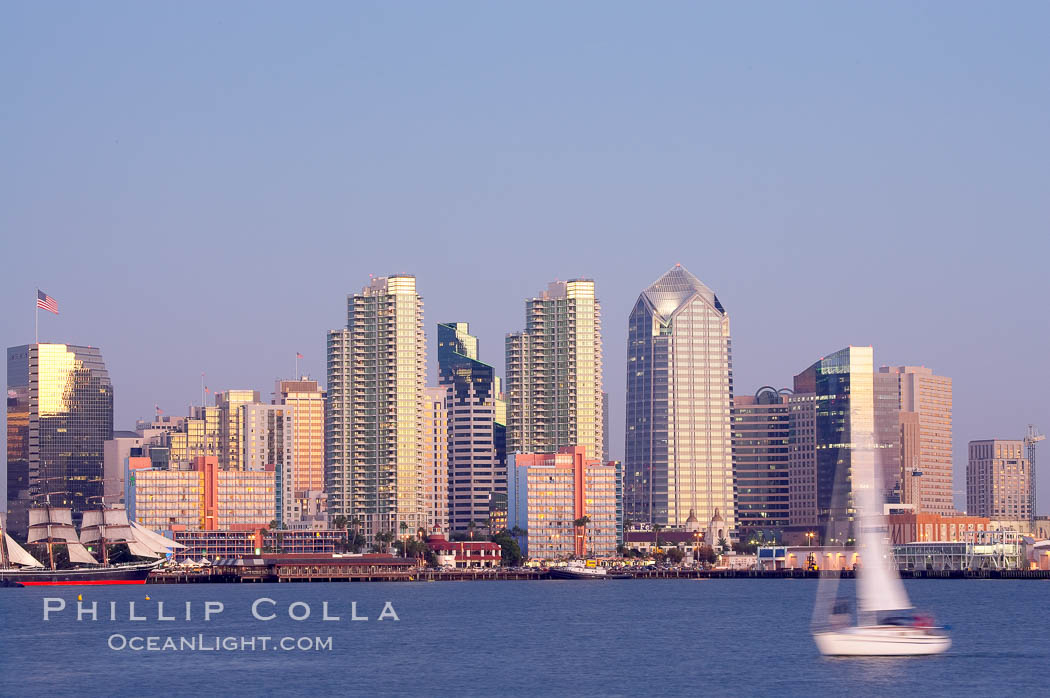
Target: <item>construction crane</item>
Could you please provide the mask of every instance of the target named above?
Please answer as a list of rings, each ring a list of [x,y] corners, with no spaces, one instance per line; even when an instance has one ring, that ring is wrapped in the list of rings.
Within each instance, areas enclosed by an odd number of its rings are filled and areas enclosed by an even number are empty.
[[[1034,521],[1037,516],[1036,505],[1037,496],[1036,483],[1035,452],[1035,448],[1037,443],[1044,440],[1046,437],[1038,432],[1033,424],[1028,424],[1025,435],[1023,440],[1026,446],[1026,454],[1029,462],[1030,484],[1030,517]]]

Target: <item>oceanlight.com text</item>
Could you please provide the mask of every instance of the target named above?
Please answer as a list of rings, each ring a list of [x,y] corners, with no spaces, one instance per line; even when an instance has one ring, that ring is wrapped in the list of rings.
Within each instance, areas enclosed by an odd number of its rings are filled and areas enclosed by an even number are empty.
[[[293,637],[253,636],[219,636],[202,634],[178,636],[147,636],[112,634],[107,641],[108,647],[115,651],[242,651],[296,651],[305,652],[332,651],[333,647],[332,637],[308,636]]]

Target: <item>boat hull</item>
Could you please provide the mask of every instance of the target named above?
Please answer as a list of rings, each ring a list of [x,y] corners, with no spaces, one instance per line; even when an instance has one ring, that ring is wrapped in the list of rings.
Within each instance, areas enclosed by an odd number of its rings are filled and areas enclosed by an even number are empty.
[[[144,584],[155,564],[121,567],[89,568],[62,570],[30,569],[16,570],[0,569],[0,579],[18,583],[25,586],[60,586]]]
[[[571,570],[563,568],[551,568],[549,572],[551,579],[589,580],[629,579],[632,576],[624,574],[605,574]]]
[[[948,650],[952,644],[949,636],[926,629],[920,628],[896,626],[860,626],[837,631],[814,633],[814,639],[820,652],[828,656],[914,656],[939,654]]]

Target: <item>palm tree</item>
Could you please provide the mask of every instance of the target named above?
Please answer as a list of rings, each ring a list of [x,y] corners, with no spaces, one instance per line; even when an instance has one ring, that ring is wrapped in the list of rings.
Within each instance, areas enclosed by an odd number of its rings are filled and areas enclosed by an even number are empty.
[[[476,527],[475,521],[471,520],[468,524],[468,529],[470,536],[471,540],[473,540],[474,535],[474,531]]]
[[[580,555],[585,558],[586,554],[586,527],[591,521],[590,516],[585,515],[574,520],[574,526],[577,530],[577,535],[581,540],[581,551]]]
[[[342,530],[342,544],[343,552],[346,552],[348,547],[347,532],[347,517],[340,515],[333,518],[333,526],[338,530]]]
[[[655,547],[658,552],[660,548],[660,531],[665,527],[660,524],[653,524],[652,528],[655,534]]]

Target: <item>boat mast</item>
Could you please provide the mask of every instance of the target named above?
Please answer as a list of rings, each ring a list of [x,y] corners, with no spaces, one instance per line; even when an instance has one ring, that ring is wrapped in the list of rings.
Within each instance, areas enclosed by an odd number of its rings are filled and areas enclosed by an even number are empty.
[[[4,520],[4,515],[0,513],[0,569],[8,567],[8,555],[6,543],[6,523]]]
[[[108,566],[108,556],[107,543],[105,529],[106,529],[105,522],[105,507],[103,503],[101,510],[101,520],[99,526],[99,537],[102,555],[102,566]]]
[[[47,531],[46,546],[48,554],[50,566],[52,570],[56,569],[53,551],[52,528],[52,520],[48,494],[48,503],[44,505],[47,516]]]

